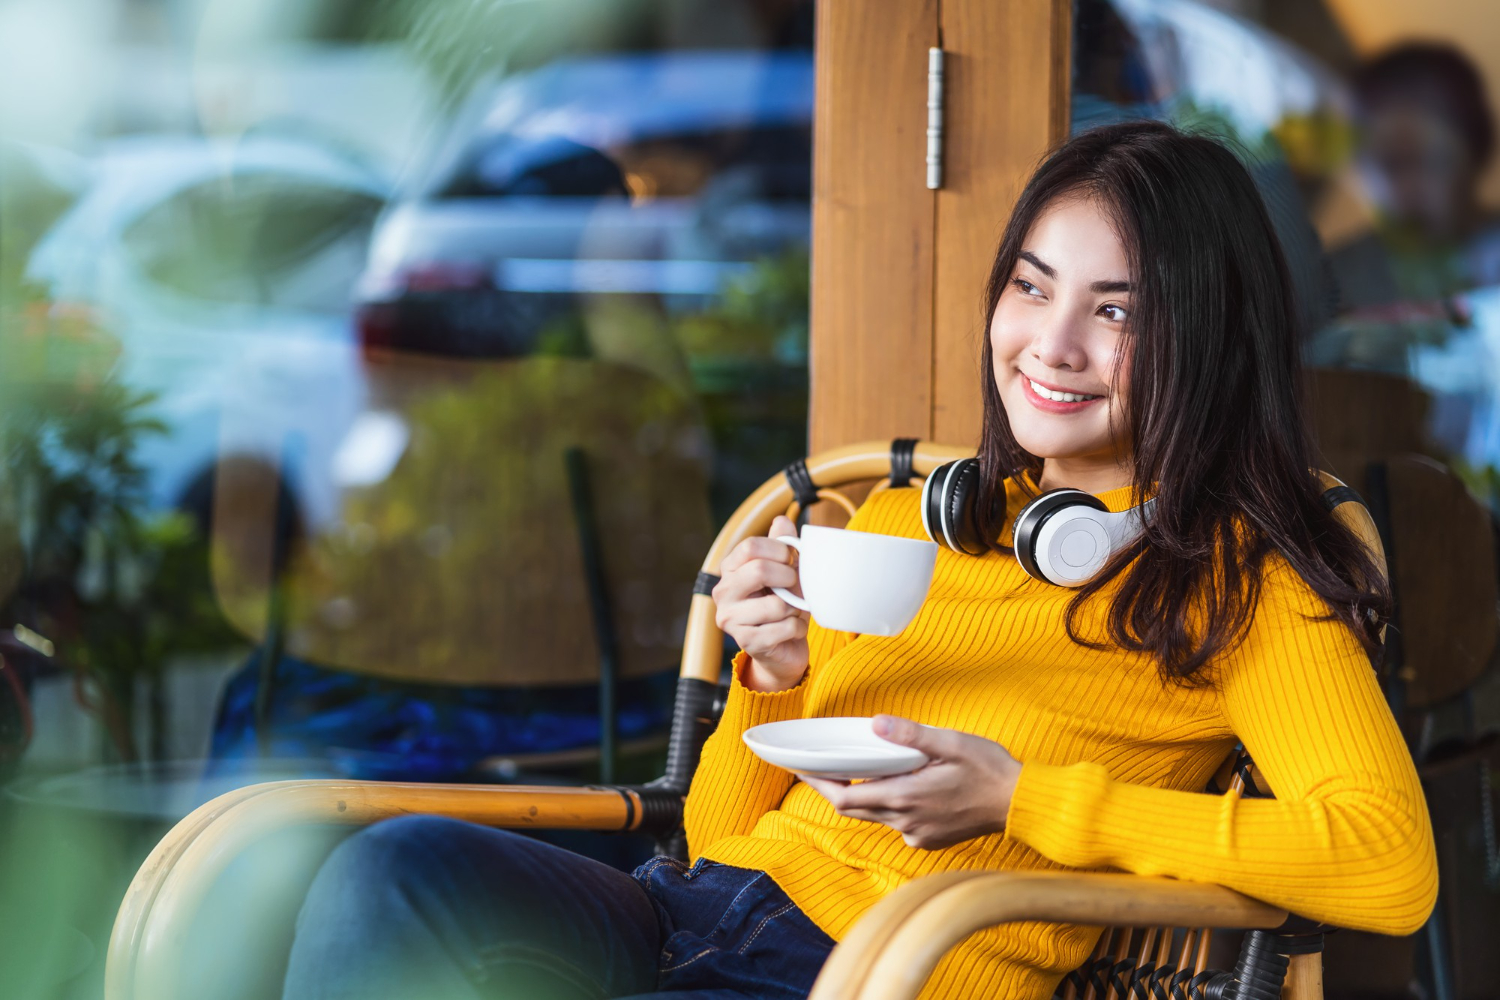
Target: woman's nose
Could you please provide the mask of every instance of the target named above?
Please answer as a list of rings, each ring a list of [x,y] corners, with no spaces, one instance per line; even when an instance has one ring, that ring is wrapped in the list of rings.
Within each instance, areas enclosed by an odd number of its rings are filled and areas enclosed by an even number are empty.
[[[1035,332],[1031,345],[1031,353],[1043,366],[1059,370],[1081,371],[1087,365],[1087,357],[1082,338],[1071,321],[1066,316],[1058,315],[1045,320]]]

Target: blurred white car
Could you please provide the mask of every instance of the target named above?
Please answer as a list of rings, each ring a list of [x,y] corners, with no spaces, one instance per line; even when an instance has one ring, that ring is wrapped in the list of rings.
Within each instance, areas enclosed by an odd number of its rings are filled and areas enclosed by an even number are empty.
[[[300,139],[253,135],[229,143],[189,137],[134,137],[107,145],[92,165],[93,183],[38,244],[25,272],[56,304],[88,307],[122,346],[118,375],[126,385],[157,394],[152,412],[166,423],[169,434],[141,441],[138,456],[148,470],[151,499],[159,505],[178,503],[225,454],[255,454],[285,464],[305,517],[313,523],[334,515],[337,497],[328,469],[364,397],[364,377],[351,322],[350,293],[363,262],[371,227],[387,196],[388,184],[355,158]]]
[[[666,52],[559,61],[478,89],[429,163],[391,203],[378,223],[358,293],[360,334],[367,344],[461,356],[502,357],[527,354],[541,331],[589,293],[634,293],[657,297],[668,308],[700,308],[754,260],[809,243],[813,69],[811,52]]]

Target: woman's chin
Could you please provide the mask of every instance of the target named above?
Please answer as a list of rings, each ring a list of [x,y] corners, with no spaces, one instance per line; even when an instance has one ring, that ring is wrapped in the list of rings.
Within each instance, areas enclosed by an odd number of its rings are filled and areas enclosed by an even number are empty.
[[[1092,438],[1081,440],[1077,435],[1017,432],[1013,427],[1013,433],[1018,444],[1027,452],[1043,460],[1068,461],[1083,461],[1109,452],[1108,442]]]

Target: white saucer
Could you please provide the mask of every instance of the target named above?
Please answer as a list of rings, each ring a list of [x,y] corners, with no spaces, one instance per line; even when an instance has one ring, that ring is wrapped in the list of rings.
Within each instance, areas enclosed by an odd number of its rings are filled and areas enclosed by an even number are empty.
[[[874,735],[871,718],[843,717],[789,720],[752,727],[742,734],[743,741],[758,756],[769,763],[801,775],[844,780],[884,777],[910,772],[925,765],[929,758],[921,751],[891,742]]]

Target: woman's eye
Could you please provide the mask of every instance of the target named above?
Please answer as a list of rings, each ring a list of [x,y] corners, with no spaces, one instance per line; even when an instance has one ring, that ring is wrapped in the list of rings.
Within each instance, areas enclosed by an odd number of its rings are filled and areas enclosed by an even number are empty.
[[[1124,307],[1116,305],[1107,305],[1100,308],[1100,312],[1107,319],[1114,322],[1122,322],[1126,319],[1128,314]]]
[[[1042,295],[1040,290],[1031,283],[1022,278],[1017,277],[1012,279],[1012,283],[1023,295],[1038,296]]]

